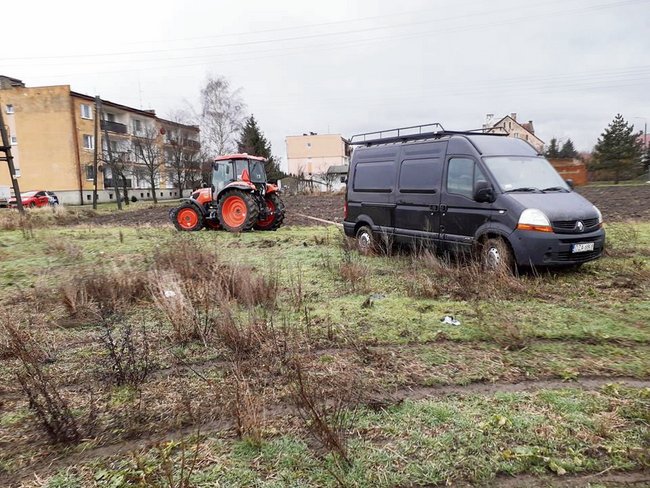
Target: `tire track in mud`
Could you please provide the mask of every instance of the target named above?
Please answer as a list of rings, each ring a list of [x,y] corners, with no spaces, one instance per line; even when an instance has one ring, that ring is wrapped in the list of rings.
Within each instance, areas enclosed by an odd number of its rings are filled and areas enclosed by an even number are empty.
[[[439,344],[456,344],[464,346],[495,344],[488,340],[458,340],[441,337],[425,341],[402,344],[374,344],[370,345],[362,344],[356,347],[344,345],[339,346],[322,344],[298,352],[307,356],[339,355],[354,354],[362,357],[364,348],[371,356],[374,352],[401,354],[413,350]],[[166,367],[157,368],[149,373],[149,379],[163,379],[177,375],[194,374],[200,377],[202,372],[215,368],[226,369],[232,365],[232,360],[227,357],[223,357],[185,362],[179,362]],[[611,338],[595,340],[591,338],[532,338],[529,345],[542,344],[554,344],[561,343],[578,345],[582,344],[613,345],[622,347],[639,348],[650,347],[650,342]],[[4,390],[0,385],[0,401],[17,401],[23,398],[21,390]],[[93,382],[95,378],[81,378],[74,381],[64,382],[58,385],[61,389],[71,389],[75,387],[87,386]],[[94,339],[77,343],[75,346],[83,346],[93,343]],[[616,375],[611,377],[613,381],[617,379]],[[509,351],[503,350],[504,355]]]
[[[502,382],[486,383],[474,383],[466,385],[447,385],[406,388],[398,388],[388,392],[376,392],[369,395],[358,406],[373,408],[385,408],[407,401],[419,401],[455,395],[479,395],[492,396],[500,393],[529,392],[544,390],[579,389],[587,391],[595,391],[609,384],[615,383],[634,388],[650,388],[650,379],[643,380],[627,377],[585,377],[570,382],[559,380],[534,380],[515,383]],[[19,472],[12,475],[0,473],[0,486],[12,486],[12,483],[19,483],[35,476],[42,476],[67,467],[93,460],[111,457],[151,447],[161,442],[176,441],[198,433],[203,436],[220,433],[221,437],[234,438],[235,421],[229,418],[224,418],[208,422],[190,425],[165,432],[88,449],[84,451],[62,456],[52,456],[25,467]],[[289,405],[277,405],[264,409],[260,415],[268,421],[298,415],[297,409]],[[536,482],[540,479],[526,474],[511,479],[501,475],[498,480],[507,487],[524,486],[549,486],[542,484],[527,484],[526,480]],[[523,484],[512,484],[519,481]],[[627,475],[623,472],[619,477]]]

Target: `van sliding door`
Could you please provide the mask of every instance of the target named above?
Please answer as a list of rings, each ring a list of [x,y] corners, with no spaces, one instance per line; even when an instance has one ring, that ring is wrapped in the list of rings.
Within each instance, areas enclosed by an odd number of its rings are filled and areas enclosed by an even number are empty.
[[[395,217],[395,235],[403,239],[422,239],[436,242],[440,237],[439,231],[440,221],[439,206],[444,157],[446,142],[417,144],[403,147],[400,164],[396,198]]]

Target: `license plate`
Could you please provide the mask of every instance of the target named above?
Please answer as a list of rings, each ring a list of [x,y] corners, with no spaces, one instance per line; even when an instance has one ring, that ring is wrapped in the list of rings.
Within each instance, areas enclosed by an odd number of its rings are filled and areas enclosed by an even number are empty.
[[[593,251],[594,249],[594,244],[595,243],[592,242],[588,243],[583,243],[573,244],[572,247],[572,253],[578,253],[582,252]]]

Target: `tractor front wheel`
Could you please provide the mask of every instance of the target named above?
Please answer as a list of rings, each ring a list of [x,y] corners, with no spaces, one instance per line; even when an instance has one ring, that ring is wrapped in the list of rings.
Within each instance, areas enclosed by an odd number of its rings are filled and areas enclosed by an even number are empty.
[[[202,229],[204,225],[204,218],[194,204],[185,203],[178,208],[173,214],[172,220],[176,228],[180,231],[198,231]]]
[[[280,198],[275,192],[266,196],[265,201],[267,209],[267,217],[263,219],[258,220],[254,227],[256,230],[273,231],[277,230],[281,226],[285,216],[285,208],[284,204]]]
[[[251,194],[240,190],[232,190],[227,192],[219,199],[218,210],[218,217],[221,224],[227,231],[235,233],[250,230],[258,220],[259,210]]]

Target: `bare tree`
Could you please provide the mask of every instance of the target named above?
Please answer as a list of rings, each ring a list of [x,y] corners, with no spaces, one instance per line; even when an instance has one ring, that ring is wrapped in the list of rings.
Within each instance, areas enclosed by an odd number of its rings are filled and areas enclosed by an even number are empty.
[[[133,136],[133,148],[136,164],[136,169],[150,185],[154,203],[158,203],[156,192],[157,182],[159,178],[164,161],[160,142],[160,134],[158,129],[153,125],[143,127],[139,134]]]
[[[170,124],[166,124],[165,131],[166,142],[169,146],[165,151],[166,167],[169,178],[178,189],[181,197],[183,190],[199,179],[201,170],[200,166],[201,156],[201,147],[199,142],[191,137],[196,133],[188,127],[190,118],[186,113],[177,110],[169,119]]]
[[[211,151],[213,155],[221,155],[234,151],[236,147],[235,139],[242,127],[245,114],[245,105],[241,97],[241,89],[232,90],[227,78],[220,77],[208,77],[207,81],[201,92],[201,113],[200,118],[201,122],[202,140],[207,149]]]
[[[119,193],[116,197],[121,203],[123,198],[125,203],[129,205],[128,194],[128,185],[127,181],[133,170],[133,156],[131,151],[127,148],[118,144],[111,145],[111,153],[109,158],[108,144],[113,144],[113,141],[105,137],[103,141],[102,150],[98,157],[98,161],[101,167],[109,169],[113,181],[110,186],[117,188],[121,187],[123,193],[123,197]]]

